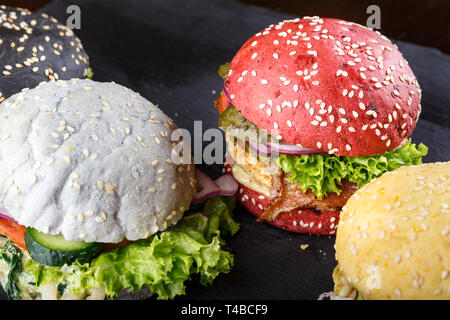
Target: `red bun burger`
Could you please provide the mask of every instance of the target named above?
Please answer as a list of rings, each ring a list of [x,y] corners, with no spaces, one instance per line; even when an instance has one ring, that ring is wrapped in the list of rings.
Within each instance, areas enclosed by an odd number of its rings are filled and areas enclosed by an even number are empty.
[[[417,146],[408,139],[415,127],[421,110],[421,90],[414,74],[395,44],[379,33],[358,24],[341,20],[315,17],[304,17],[269,26],[248,40],[237,53],[231,62],[220,67],[219,73],[225,80],[222,95],[214,102],[220,113],[219,126],[225,133],[229,158],[226,170],[231,172],[241,186],[239,199],[242,205],[261,220],[292,232],[330,235],[335,234],[340,211],[349,197],[365,184],[387,172],[404,165],[419,164],[428,149],[422,144]]]

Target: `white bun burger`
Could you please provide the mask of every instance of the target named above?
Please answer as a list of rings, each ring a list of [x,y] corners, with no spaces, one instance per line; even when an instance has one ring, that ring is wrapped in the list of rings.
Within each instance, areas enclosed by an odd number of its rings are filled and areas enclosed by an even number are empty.
[[[336,254],[338,265],[334,270],[333,277],[335,283],[334,294],[338,296],[365,299],[450,299],[450,173],[450,162],[403,167],[386,174],[360,189],[350,198],[342,212],[336,239]]]
[[[72,299],[113,297],[129,287],[134,292],[148,286],[162,298],[170,298],[185,291],[180,278],[172,279],[170,263],[177,267],[171,255],[187,242],[192,246],[199,245],[189,234],[186,224],[176,225],[186,233],[183,239],[166,229],[178,222],[189,207],[196,191],[195,169],[192,163],[176,163],[171,154],[178,142],[171,142],[172,132],[177,129],[173,121],[154,105],[133,91],[117,84],[74,79],[69,81],[52,81],[15,95],[0,104],[0,234],[7,237],[0,237],[0,282],[10,298],[55,299]],[[223,263],[209,282],[220,272],[228,270],[232,262],[231,256],[214,243],[216,253]],[[188,263],[198,263],[203,249],[199,246],[197,251],[183,252],[193,259]],[[200,244],[206,248],[215,241],[212,235]],[[163,253],[159,261],[157,245],[162,243],[166,246]],[[208,216],[203,216],[202,223],[208,225]],[[18,257],[22,261],[15,264],[11,260]]]

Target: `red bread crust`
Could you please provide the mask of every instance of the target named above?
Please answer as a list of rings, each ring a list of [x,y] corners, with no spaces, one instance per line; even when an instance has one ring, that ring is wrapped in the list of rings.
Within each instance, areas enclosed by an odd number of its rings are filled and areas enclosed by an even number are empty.
[[[338,224],[340,211],[322,211],[318,214],[309,209],[301,210],[296,209],[291,211],[279,214],[275,221],[268,223],[274,226],[291,232],[327,235],[335,235],[337,226]],[[238,202],[248,211],[257,217],[261,216],[266,208],[270,200],[266,197],[257,192],[250,189],[240,184],[239,191],[237,195]]]
[[[287,21],[269,27],[248,40],[232,60],[225,87],[232,102],[245,118],[285,142],[338,155],[357,156],[379,154],[395,148],[412,133],[420,113],[421,90],[414,75],[407,62],[394,44],[380,34],[360,25],[342,20],[314,17]]]

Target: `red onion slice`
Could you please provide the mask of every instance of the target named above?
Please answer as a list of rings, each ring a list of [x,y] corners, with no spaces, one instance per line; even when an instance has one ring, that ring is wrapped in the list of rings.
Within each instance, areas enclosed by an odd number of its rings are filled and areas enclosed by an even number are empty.
[[[227,196],[231,196],[237,193],[239,187],[238,183],[231,174],[228,173],[223,175],[214,181],[205,173],[199,169],[196,169],[196,173],[197,185],[198,192],[193,196],[192,204],[200,203],[204,201],[208,198],[218,195]]]
[[[271,150],[276,153],[287,154],[320,154],[324,153],[324,152],[314,149],[300,147],[296,145],[293,145],[281,142],[281,143],[268,142],[267,144],[270,149]]]
[[[220,189],[219,194],[220,195],[227,196],[231,196],[236,194],[239,188],[239,184],[238,183],[232,175],[233,174],[225,174],[220,177],[214,181],[219,188]]]
[[[213,180],[205,173],[199,169],[196,169],[195,172],[197,183],[197,192],[194,196],[192,202],[193,204],[200,203],[207,199],[208,198],[219,194],[219,188]]]
[[[297,155],[306,154],[323,154],[324,152],[318,150],[307,148],[303,148],[296,145],[293,145],[281,142],[282,143],[273,142],[269,142],[265,144],[255,144],[249,141],[248,145],[252,152],[265,157],[271,157],[272,153],[285,154],[299,154]]]
[[[232,105],[232,101],[229,94],[227,89],[225,85],[223,87],[223,91],[228,101],[228,106]]]
[[[15,221],[15,219],[14,219],[10,216],[8,215],[6,210],[2,208],[0,208],[0,219],[4,219],[12,221],[16,222]]]
[[[250,141],[248,141],[248,145],[251,151],[257,154],[258,155],[265,157],[270,157],[271,155],[271,149],[269,145],[267,144],[263,144],[253,143]]]

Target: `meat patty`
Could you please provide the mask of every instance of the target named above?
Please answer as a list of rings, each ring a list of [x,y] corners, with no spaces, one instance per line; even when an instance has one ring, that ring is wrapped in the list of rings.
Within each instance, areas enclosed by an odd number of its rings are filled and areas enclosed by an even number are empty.
[[[264,214],[259,217],[263,220],[273,221],[282,212],[287,212],[296,209],[310,209],[322,211],[328,210],[337,211],[343,207],[349,198],[357,189],[357,185],[346,180],[342,180],[341,190],[341,194],[333,193],[329,193],[320,200],[309,190],[303,193],[297,182],[290,182],[286,179],[287,177],[283,172],[272,178],[271,200]]]

